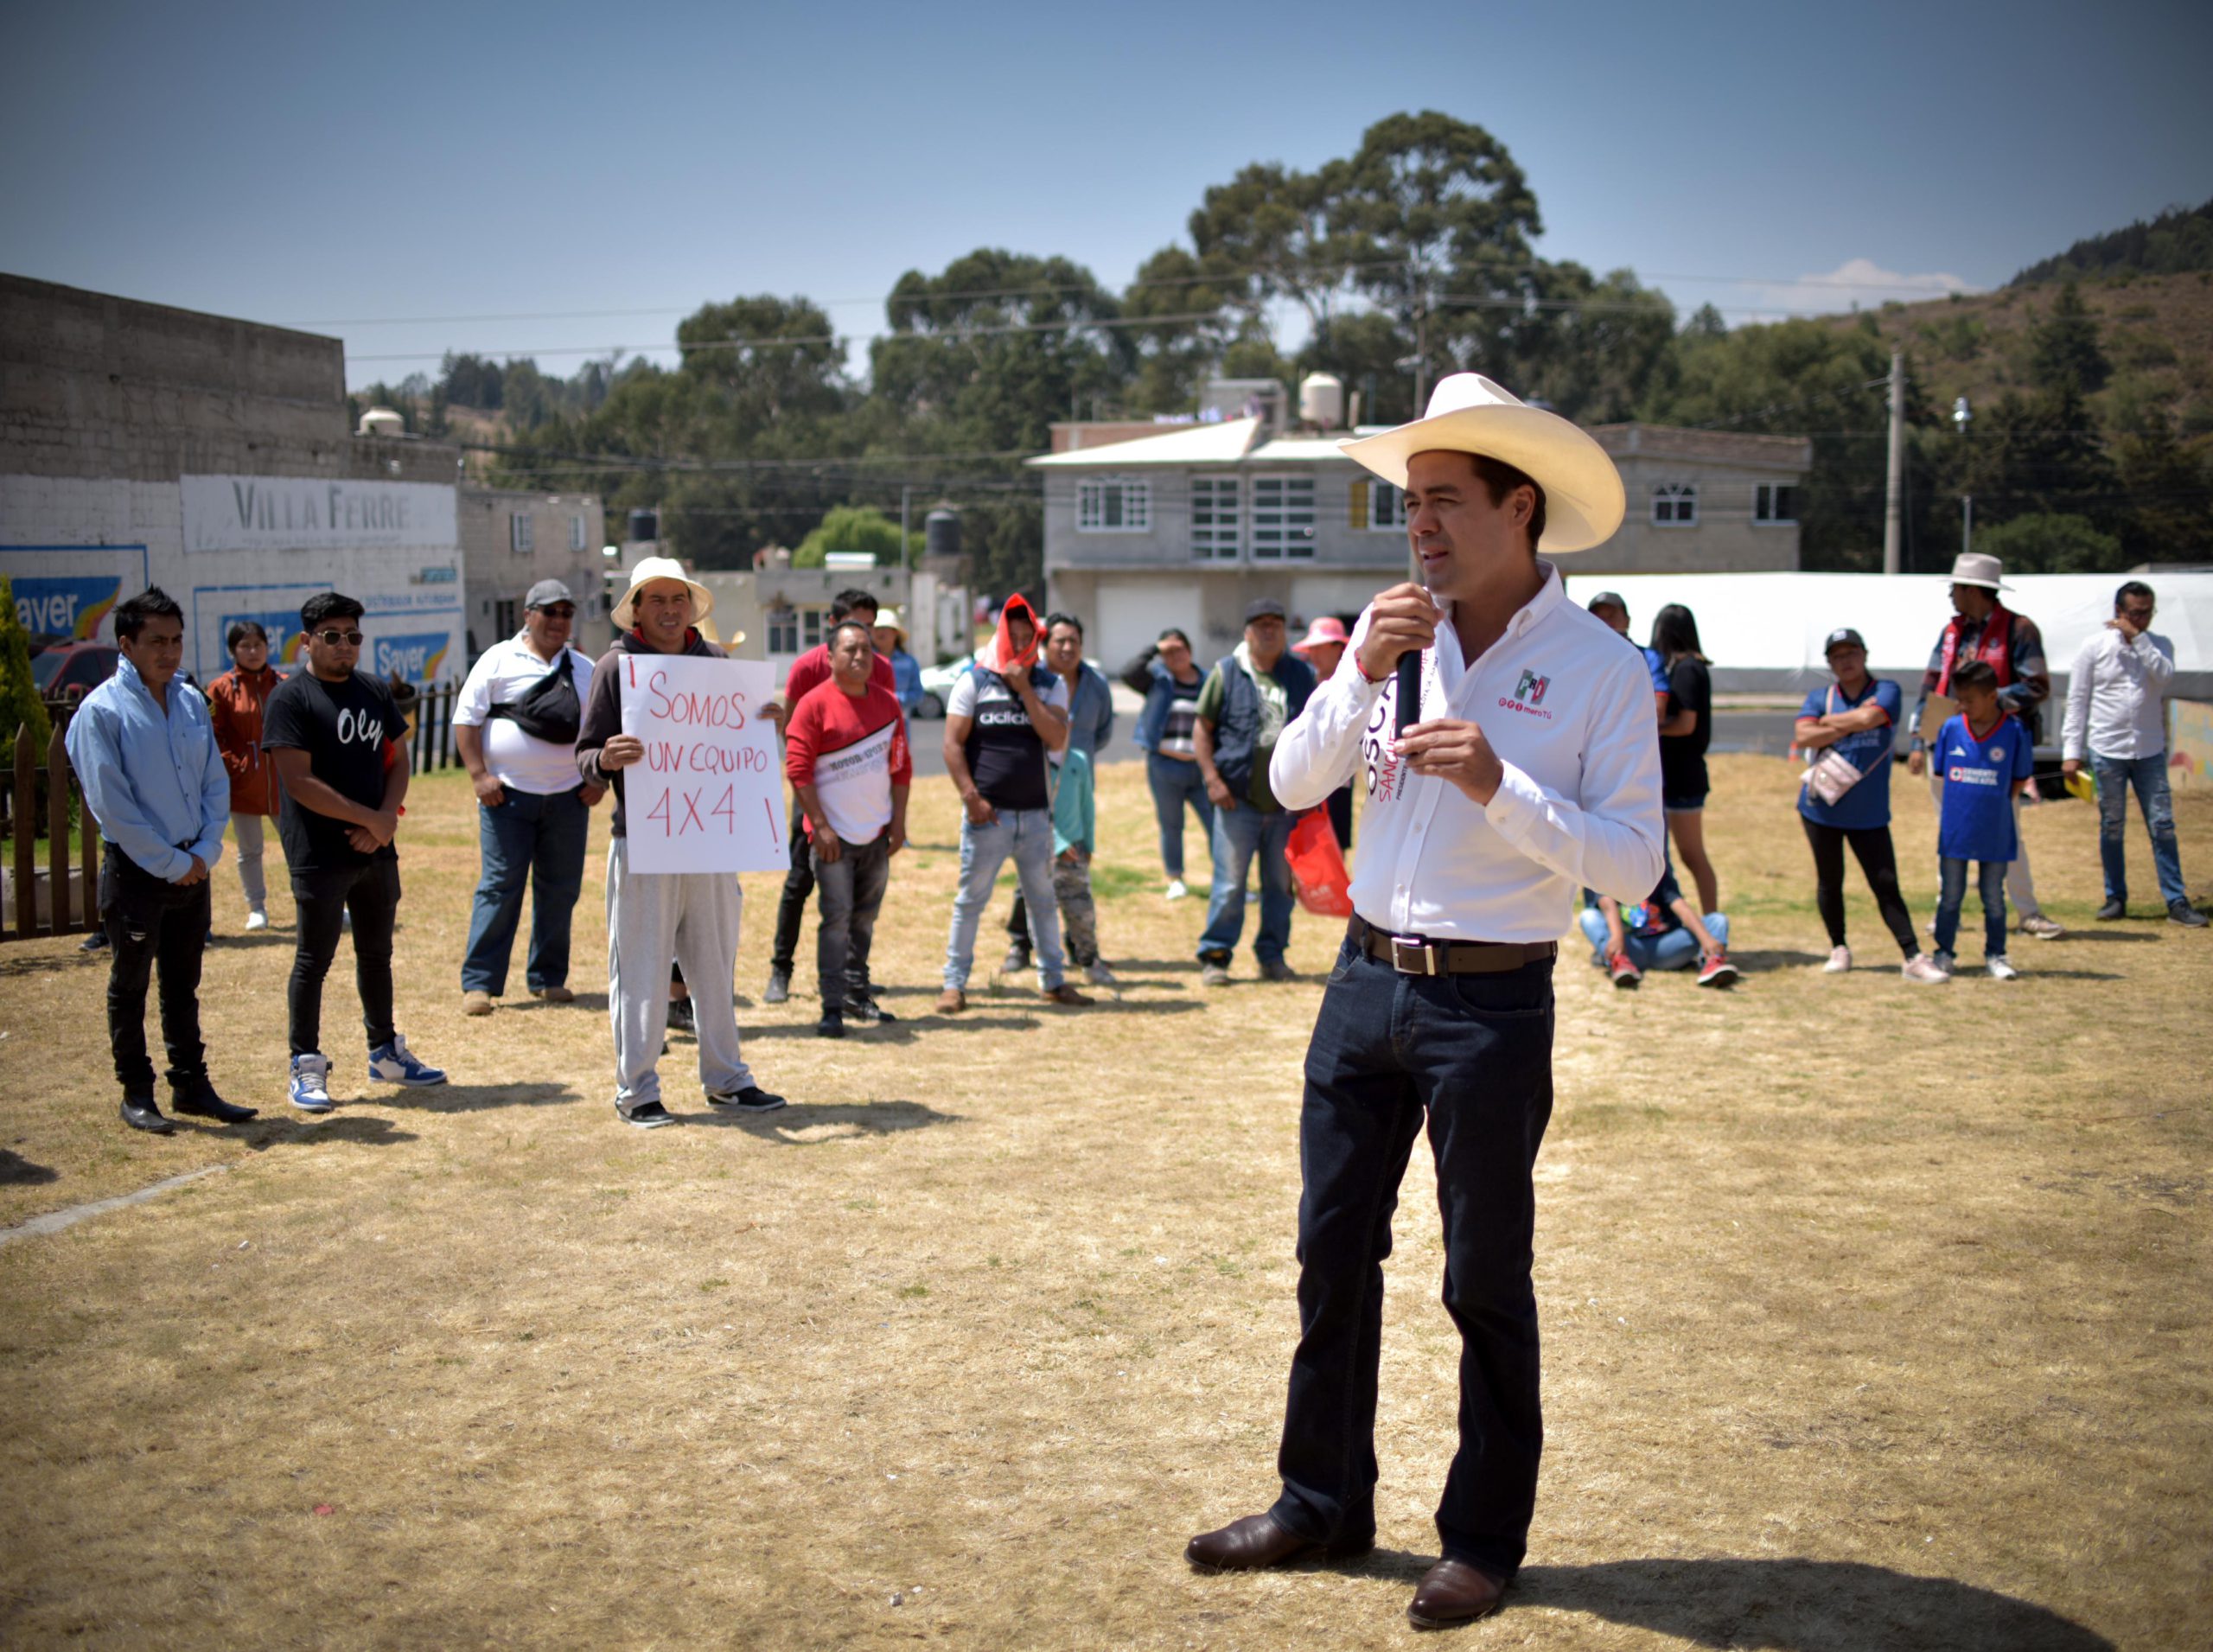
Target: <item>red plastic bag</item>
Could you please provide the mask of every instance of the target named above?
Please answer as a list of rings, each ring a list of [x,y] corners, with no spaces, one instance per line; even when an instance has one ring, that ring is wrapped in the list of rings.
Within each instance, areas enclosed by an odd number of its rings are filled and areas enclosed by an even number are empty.
[[[1286,849],[1286,858],[1298,898],[1306,910],[1318,916],[1348,918],[1354,915],[1348,871],[1326,808],[1319,807],[1302,813],[1292,826]]]

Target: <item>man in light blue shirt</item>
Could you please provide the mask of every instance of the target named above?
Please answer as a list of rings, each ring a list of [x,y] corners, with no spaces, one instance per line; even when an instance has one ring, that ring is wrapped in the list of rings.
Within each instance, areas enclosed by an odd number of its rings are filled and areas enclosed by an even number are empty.
[[[113,617],[120,658],[114,676],[86,695],[67,729],[66,747],[104,841],[98,903],[112,954],[106,1005],[113,1060],[123,1093],[120,1117],[131,1128],[166,1135],[174,1128],[156,1106],[143,1024],[150,976],[158,970],[160,1011],[174,1111],[233,1125],[253,1118],[256,1110],[224,1102],[210,1082],[200,1029],[197,991],[210,919],[209,871],[220,858],[229,812],[229,782],[204,698],[178,675],[182,653],[182,613],[176,601],[156,586],[117,604]]]

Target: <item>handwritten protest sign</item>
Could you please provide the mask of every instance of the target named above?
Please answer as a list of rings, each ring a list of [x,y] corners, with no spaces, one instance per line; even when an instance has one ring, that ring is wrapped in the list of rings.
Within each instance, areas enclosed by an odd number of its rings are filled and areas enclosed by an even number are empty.
[[[623,770],[629,870],[635,874],[782,871],[789,866],[781,773],[774,725],[756,710],[774,694],[774,676],[766,662],[689,656],[630,654],[621,660],[622,730],[643,741],[645,757]]]

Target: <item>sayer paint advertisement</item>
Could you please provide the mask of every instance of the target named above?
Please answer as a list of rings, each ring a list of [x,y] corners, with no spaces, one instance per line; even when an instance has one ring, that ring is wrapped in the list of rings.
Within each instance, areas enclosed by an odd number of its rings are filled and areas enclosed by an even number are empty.
[[[0,575],[9,577],[18,621],[33,637],[75,641],[113,641],[111,614],[118,601],[144,587],[147,557],[143,546],[81,547],[0,546]]]

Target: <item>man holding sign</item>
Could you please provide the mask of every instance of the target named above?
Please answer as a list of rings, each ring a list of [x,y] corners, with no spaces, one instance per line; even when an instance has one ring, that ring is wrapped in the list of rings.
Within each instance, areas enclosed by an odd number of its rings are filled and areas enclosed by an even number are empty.
[[[740,1053],[731,988],[742,911],[736,835],[746,813],[766,811],[766,823],[750,834],[768,845],[768,868],[784,841],[773,760],[765,764],[767,794],[736,807],[737,787],[744,756],[760,745],[706,737],[745,730],[743,691],[712,696],[654,689],[673,681],[675,660],[725,659],[693,626],[710,611],[712,597],[671,558],[641,559],[611,616],[618,636],[595,668],[577,744],[577,764],[586,785],[611,785],[615,799],[606,890],[610,1010],[617,1079],[615,1112],[635,1127],[653,1128],[675,1121],[661,1102],[657,1068],[667,1024],[669,966],[680,962],[693,998],[702,1084],[711,1106],[753,1113],[781,1108],[785,1100],[759,1088]],[[653,741],[637,731],[656,708],[666,713],[682,705],[700,727],[697,737]],[[715,870],[654,870],[697,864],[684,841],[696,830],[700,843],[712,842],[721,863]],[[634,845],[625,781],[628,772],[641,774],[640,839]],[[680,763],[730,772],[686,775],[673,781],[671,770]]]

